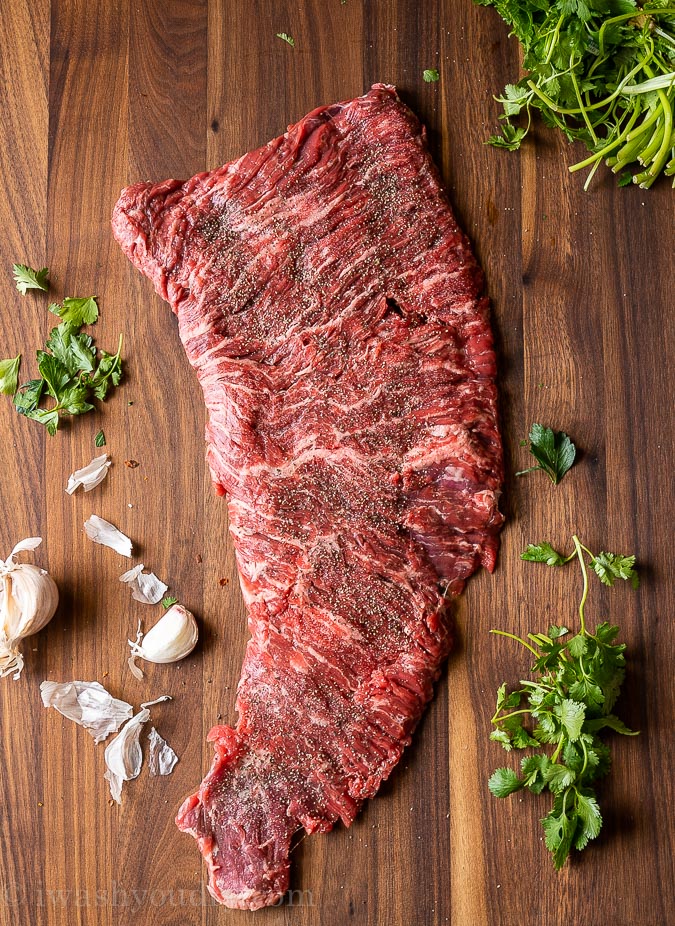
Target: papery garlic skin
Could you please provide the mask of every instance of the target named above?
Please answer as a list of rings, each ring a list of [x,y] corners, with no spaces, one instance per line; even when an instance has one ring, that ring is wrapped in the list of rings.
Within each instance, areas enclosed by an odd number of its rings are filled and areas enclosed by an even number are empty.
[[[108,780],[112,797],[117,803],[121,803],[121,794],[123,782],[134,779],[139,775],[142,764],[142,750],[140,744],[140,735],[143,724],[151,717],[148,708],[144,708],[131,718],[106,748],[104,758],[107,769],[103,777]]]
[[[194,615],[180,604],[175,604],[167,610],[157,623],[148,632],[145,636],[135,642],[128,641],[131,648],[132,655],[154,663],[165,664],[176,662],[189,655],[196,646],[198,638],[198,628]]]
[[[20,677],[24,663],[19,647],[22,639],[39,631],[51,620],[57,608],[59,599],[58,587],[46,570],[32,564],[16,563],[13,558],[19,552],[37,547],[42,538],[30,538],[16,545],[6,562],[0,561],[0,678],[12,673],[15,680]]]

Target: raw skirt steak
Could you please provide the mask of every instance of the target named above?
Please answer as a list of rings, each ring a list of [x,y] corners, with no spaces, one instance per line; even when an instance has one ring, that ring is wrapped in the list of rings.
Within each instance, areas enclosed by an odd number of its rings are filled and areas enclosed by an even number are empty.
[[[274,141],[217,170],[182,181],[136,184],[123,191],[114,211],[113,231],[124,252],[176,312],[182,343],[202,385],[208,413],[207,458],[217,491],[227,496],[230,525],[251,630],[237,696],[238,723],[210,730],[216,758],[202,785],[180,808],[177,825],[196,837],[208,866],[212,896],[230,907],[255,909],[280,902],[289,884],[289,849],[294,833],[328,831],[339,819],[349,826],[365,799],[373,796],[399,760],[427,702],[453,640],[445,605],[481,563],[492,571],[496,558],[502,459],[497,425],[494,353],[481,272],[447,202],[420,123],[389,86],[377,85],[360,98],[315,110]]]

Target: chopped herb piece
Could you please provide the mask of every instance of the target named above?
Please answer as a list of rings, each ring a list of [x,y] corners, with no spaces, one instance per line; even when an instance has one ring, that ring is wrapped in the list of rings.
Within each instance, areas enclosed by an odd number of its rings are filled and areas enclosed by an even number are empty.
[[[178,598],[171,596],[167,596],[162,599],[162,604],[164,608],[168,610],[171,607],[178,602]]]
[[[27,291],[31,289],[37,289],[45,292],[48,291],[49,282],[48,278],[50,269],[46,268],[37,271],[25,265],[17,264],[13,264],[13,274],[17,290],[23,295],[26,295]]]
[[[53,313],[61,318],[64,322],[69,322],[78,330],[82,325],[90,325],[97,321],[99,312],[97,302],[97,297],[91,295],[90,297],[78,298],[66,297],[61,305],[54,303],[49,305],[49,310]]]
[[[438,69],[425,69],[423,72],[423,78],[425,82],[438,82],[440,77]]]
[[[106,446],[106,439],[103,430],[99,430],[95,437],[95,446],[98,448]]]
[[[292,47],[295,47],[295,42],[294,38],[290,35],[282,32],[283,33],[276,33],[276,37],[282,40],[288,44]]]
[[[0,361],[0,393],[8,395],[13,395],[17,392],[18,384],[18,375],[21,359],[21,353],[15,358],[11,359],[7,359]]]

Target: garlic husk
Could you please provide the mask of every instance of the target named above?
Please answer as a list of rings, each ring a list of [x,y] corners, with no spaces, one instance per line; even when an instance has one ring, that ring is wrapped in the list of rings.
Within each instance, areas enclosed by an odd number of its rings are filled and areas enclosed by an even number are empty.
[[[71,496],[81,485],[87,493],[100,484],[106,477],[111,464],[107,453],[93,459],[89,464],[71,474],[65,491]]]
[[[171,774],[178,760],[178,756],[153,726],[148,736],[149,746],[148,767],[151,776],[163,776]]]
[[[123,782],[136,778],[140,772],[142,765],[142,750],[140,744],[140,736],[143,724],[149,719],[150,713],[147,708],[143,708],[127,722],[120,732],[110,743],[106,748],[104,757],[107,769],[104,776],[109,781],[111,796],[117,803],[121,803],[121,792]]]
[[[121,725],[133,716],[133,709],[131,704],[113,697],[100,683],[79,681],[67,682],[43,681],[40,686],[41,695],[44,706],[54,708],[65,717],[80,725],[89,732],[97,745],[111,733],[118,731]]]
[[[58,606],[59,595],[57,585],[47,571],[33,564],[16,563],[14,558],[19,552],[35,549],[41,542],[41,538],[28,538],[15,546],[6,561],[0,561],[0,678],[12,673],[15,680],[20,677],[24,663],[19,647],[22,639],[39,631],[51,620]]]
[[[122,575],[118,581],[128,584],[132,591],[132,595],[133,599],[145,604],[156,604],[161,600],[168,588],[168,586],[164,583],[153,573],[143,574],[144,564],[140,563]]]
[[[156,624],[144,636],[139,633],[135,642],[128,641],[131,648],[132,657],[138,657],[153,663],[164,664],[176,662],[187,656],[195,648],[198,638],[198,628],[194,615],[180,604],[176,604],[169,608]]]
[[[116,527],[109,522],[96,515],[92,514],[84,524],[84,530],[88,537],[94,542],[109,547],[125,557],[130,558],[132,554],[132,541]]]

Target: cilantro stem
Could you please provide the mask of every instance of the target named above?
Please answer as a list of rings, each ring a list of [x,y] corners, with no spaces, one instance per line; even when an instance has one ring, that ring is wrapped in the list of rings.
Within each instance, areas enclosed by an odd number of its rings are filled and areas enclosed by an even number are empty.
[[[514,640],[520,643],[534,654],[534,655],[538,660],[540,658],[541,654],[522,638],[509,632],[493,629],[488,632],[496,635],[500,635]]]
[[[589,157],[582,161],[570,166],[568,171],[573,172],[591,165],[594,161],[597,162],[607,155],[610,151],[626,140],[641,111],[641,107],[636,105],[629,121],[617,138]]]
[[[527,714],[532,713],[527,709],[520,709],[498,717],[499,711],[496,712],[491,721],[492,723],[496,724],[501,722],[511,717],[523,714]]]
[[[585,561],[582,550],[582,546],[576,534],[572,538],[575,545],[576,554],[580,563],[583,576],[583,592],[578,611],[580,616],[581,632],[584,636],[587,633],[585,624],[584,611],[589,589],[588,582],[588,575]]]

